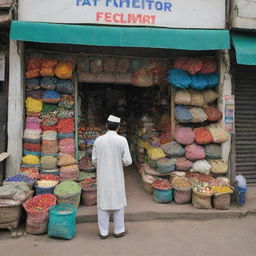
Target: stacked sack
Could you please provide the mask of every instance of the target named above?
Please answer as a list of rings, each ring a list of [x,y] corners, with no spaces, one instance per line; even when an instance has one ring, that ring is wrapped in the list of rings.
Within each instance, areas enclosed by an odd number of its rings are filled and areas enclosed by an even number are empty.
[[[220,174],[225,174],[227,171],[227,165],[221,158],[221,144],[227,141],[229,137],[227,131],[219,124],[212,124],[206,127],[202,127],[193,129],[189,127],[185,127],[177,126],[173,135],[175,142],[172,142],[172,146],[167,144],[162,147],[164,151],[167,155],[173,154],[173,150],[181,153],[176,157],[180,157],[176,161],[176,171],[186,171],[202,173],[209,174],[210,172],[215,175]]]
[[[73,180],[77,180],[79,176],[79,167],[78,167],[76,159],[69,154],[67,154],[61,153],[59,156],[58,165],[60,168],[60,172],[59,174],[61,181]]]
[[[188,90],[182,89],[177,91],[174,99],[176,106],[174,111],[175,119],[180,123],[202,123],[206,121],[215,122],[222,120],[222,114],[220,110],[216,106],[212,105],[218,99],[219,95],[215,91],[211,89],[207,89],[199,91],[195,90]]]
[[[174,69],[169,71],[168,82],[174,86],[178,88],[186,89],[190,88],[198,90],[202,90],[208,88],[212,88],[216,87],[219,83],[220,78],[217,70],[217,64],[215,58],[182,58],[176,58],[174,65]]]
[[[40,167],[41,174],[51,174],[58,175],[59,171],[57,167],[58,157],[58,152],[67,153],[74,155],[75,150],[74,139],[70,141],[62,141],[59,148],[58,139],[60,133],[68,134],[68,137],[74,138],[74,122],[73,118],[74,114],[74,95],[73,97],[74,88],[72,82],[73,65],[68,62],[61,62],[51,59],[46,59],[32,58],[27,61],[26,82],[26,112],[27,114],[26,125],[24,133],[24,155],[29,154],[37,156],[41,156],[41,160],[37,167]],[[24,160],[20,171],[27,171],[24,166]]]

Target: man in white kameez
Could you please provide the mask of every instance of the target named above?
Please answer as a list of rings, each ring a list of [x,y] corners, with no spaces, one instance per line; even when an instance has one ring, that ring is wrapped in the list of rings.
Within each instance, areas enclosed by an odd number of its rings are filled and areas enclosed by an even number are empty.
[[[110,215],[113,211],[114,229],[114,237],[123,237],[126,233],[124,222],[124,209],[127,204],[126,198],[123,166],[127,166],[132,164],[132,160],[128,144],[126,138],[117,134],[120,126],[120,118],[110,115],[107,121],[107,133],[97,138],[94,143],[92,157],[92,161],[97,167],[97,197],[98,217],[99,235],[101,239],[107,238],[109,234],[109,221]]]

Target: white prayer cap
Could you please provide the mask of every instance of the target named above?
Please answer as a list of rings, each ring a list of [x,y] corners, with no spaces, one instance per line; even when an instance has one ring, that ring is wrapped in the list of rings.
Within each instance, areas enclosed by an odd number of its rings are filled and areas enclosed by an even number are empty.
[[[107,120],[108,121],[116,123],[120,123],[121,121],[122,120],[118,117],[111,115],[110,115]]]

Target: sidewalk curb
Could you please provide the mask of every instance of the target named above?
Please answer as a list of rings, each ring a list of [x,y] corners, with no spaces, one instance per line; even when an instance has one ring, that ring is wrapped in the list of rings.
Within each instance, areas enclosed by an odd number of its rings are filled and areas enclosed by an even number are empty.
[[[240,218],[244,218],[248,216],[256,216],[256,210],[242,210],[230,212],[221,211],[217,212],[207,212],[207,210],[206,209],[205,213],[199,212],[200,213],[194,212],[171,212],[167,213],[157,212],[144,212],[126,213],[125,216],[125,221],[135,222],[138,221],[144,221],[165,220],[170,220],[168,221],[176,220],[174,221],[181,220],[210,220],[221,219]],[[77,223],[81,223],[96,222],[97,220],[97,215],[95,214],[87,215],[83,214],[79,214],[76,219]]]

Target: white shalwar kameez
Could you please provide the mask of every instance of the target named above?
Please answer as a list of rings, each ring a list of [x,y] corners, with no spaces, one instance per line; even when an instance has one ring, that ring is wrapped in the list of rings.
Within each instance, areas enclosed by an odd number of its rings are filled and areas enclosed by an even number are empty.
[[[114,232],[116,235],[125,231],[124,222],[124,208],[127,204],[125,190],[125,186],[123,166],[131,165],[132,161],[127,139],[119,135],[114,131],[108,131],[106,134],[97,138],[94,143],[92,157],[92,161],[97,167],[97,196],[98,218],[98,222],[100,234],[104,236],[108,235],[109,219],[110,214],[113,210],[115,228]]]

